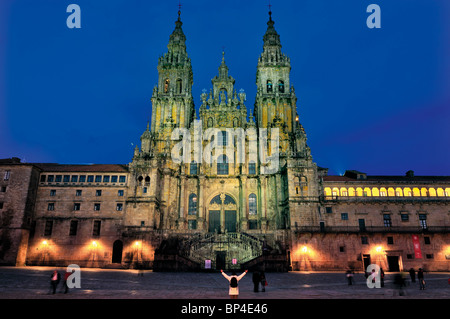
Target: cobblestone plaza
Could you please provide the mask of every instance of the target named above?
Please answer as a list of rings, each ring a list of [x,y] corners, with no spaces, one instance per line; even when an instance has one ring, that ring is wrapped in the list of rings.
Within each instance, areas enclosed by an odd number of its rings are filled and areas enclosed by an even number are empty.
[[[48,267],[1,267],[0,272],[0,299],[7,299],[186,299],[228,299],[228,283],[219,272],[204,273],[200,272],[160,272],[129,270],[81,269],[81,288],[72,288],[67,295],[61,292],[63,288],[61,282],[57,290],[57,294],[52,295],[50,287],[50,277],[54,268]],[[409,281],[406,287],[404,296],[399,296],[394,283],[395,273],[387,273],[384,288],[368,288],[363,273],[356,273],[354,277],[354,284],[349,286],[344,272],[308,272],[266,273],[268,284],[265,292],[253,292],[252,274],[250,271],[239,283],[240,292],[239,299],[396,299],[450,299],[450,287],[449,283],[450,273],[425,273],[426,290],[419,290],[419,282],[413,283]],[[58,271],[63,275],[65,269],[59,267]]]

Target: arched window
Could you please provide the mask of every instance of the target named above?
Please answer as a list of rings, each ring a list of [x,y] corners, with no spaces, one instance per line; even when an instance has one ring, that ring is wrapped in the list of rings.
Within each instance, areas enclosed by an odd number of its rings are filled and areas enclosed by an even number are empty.
[[[248,199],[249,201],[249,215],[257,215],[257,208],[256,195],[252,193],[253,194],[250,194]]]
[[[271,80],[267,80],[267,93],[271,93],[272,91],[272,82]]]
[[[164,83],[164,93],[168,93],[169,89],[170,80],[168,79],[166,79]]]
[[[197,195],[193,193],[191,193],[189,197],[188,215],[196,215],[197,213]]]
[[[144,177],[140,176],[138,178],[138,185],[142,185],[143,178]]]
[[[218,157],[217,164],[217,174],[220,175],[228,175],[229,173],[228,159],[226,155],[222,155]]]
[[[325,197],[331,197],[332,193],[331,188],[329,187],[325,187],[324,189],[324,193]]]
[[[198,168],[197,163],[194,161],[193,160],[190,164],[190,173],[191,175],[195,175],[198,174],[198,170],[197,170]]]
[[[380,196],[379,191],[379,189],[375,187],[373,188],[372,189],[372,196]]]
[[[210,118],[208,118],[207,122],[207,126],[208,128],[212,128],[213,126],[213,120],[210,116]]]
[[[176,92],[179,94],[183,93],[182,92],[182,81],[181,79],[177,79],[176,84]]]
[[[285,89],[284,88],[284,82],[281,80],[279,80],[278,85],[278,89],[280,93],[284,93]]]
[[[248,168],[249,174],[256,174],[256,165],[254,161],[250,161],[248,165]]]

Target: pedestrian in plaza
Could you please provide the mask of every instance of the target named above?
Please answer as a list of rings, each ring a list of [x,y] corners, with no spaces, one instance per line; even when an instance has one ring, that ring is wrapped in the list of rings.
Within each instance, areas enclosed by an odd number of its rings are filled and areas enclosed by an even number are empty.
[[[69,288],[67,282],[69,278],[69,276],[73,273],[75,273],[75,271],[73,268],[71,273],[67,269],[66,271],[63,278],[63,284],[64,292],[65,294],[69,292]]]
[[[229,287],[229,294],[231,299],[237,299],[239,294],[238,282],[243,278],[248,271],[249,270],[245,270],[241,275],[237,276],[235,272],[234,273],[233,271],[231,276],[229,276],[221,270],[222,275],[228,280],[230,284]]]
[[[54,294],[56,293],[56,289],[60,281],[61,277],[58,271],[56,270],[55,269],[51,276],[51,281],[52,293]]]
[[[420,289],[421,290],[425,290],[425,283],[424,276],[424,272],[422,268],[419,268],[417,275],[418,281],[419,281]]]
[[[404,278],[401,273],[397,273],[394,278],[394,284],[398,291],[399,296],[404,296],[405,294],[404,287],[405,285]],[[394,296],[395,294],[395,289],[394,291]]]
[[[384,287],[384,276],[385,276],[384,272],[382,268],[380,268],[380,281],[381,287]]]
[[[413,283],[415,283],[415,272],[414,268],[410,268],[409,272],[412,284]]]
[[[264,271],[261,271],[260,277],[262,289],[262,292],[265,292],[265,287],[267,286],[267,282]]]
[[[348,271],[347,269],[346,276],[348,282],[348,285],[353,285],[353,272],[350,268]]]
[[[256,292],[259,292],[259,285],[261,280],[260,273],[258,271],[254,271],[253,274],[252,279],[254,286],[254,290],[252,291]]]

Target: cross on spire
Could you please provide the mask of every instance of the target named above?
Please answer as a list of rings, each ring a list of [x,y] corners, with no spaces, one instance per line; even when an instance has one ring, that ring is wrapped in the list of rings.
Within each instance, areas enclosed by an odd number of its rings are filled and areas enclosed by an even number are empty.
[[[179,0],[178,9],[179,9],[178,12],[178,18],[180,18],[181,12],[181,8],[182,6],[180,0]]]
[[[271,21],[271,16],[272,12],[271,9],[272,5],[270,4],[270,0],[269,1],[268,7],[269,9],[269,17]]]

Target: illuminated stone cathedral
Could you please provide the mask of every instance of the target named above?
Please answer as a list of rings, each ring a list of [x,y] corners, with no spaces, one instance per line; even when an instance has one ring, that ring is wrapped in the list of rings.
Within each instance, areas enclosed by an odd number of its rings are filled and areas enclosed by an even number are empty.
[[[298,112],[297,99],[290,75],[290,59],[281,50],[282,46],[270,11],[261,54],[257,59],[256,81],[257,91],[253,109],[247,107],[245,91],[236,89],[224,52],[210,90],[202,91],[197,114],[192,90],[194,74],[179,13],[165,53],[157,62],[158,78],[151,97],[151,117],[129,164],[68,165],[44,163],[22,163],[16,158],[0,160],[0,198],[1,228],[0,264],[19,265],[61,265],[77,264],[83,267],[149,268],[156,271],[226,269],[264,269],[268,271],[364,269],[373,262],[390,271],[421,267],[430,270],[450,271],[450,176],[415,176],[411,170],[404,176],[371,176],[361,172],[349,170],[342,176],[331,176],[314,162]]]

